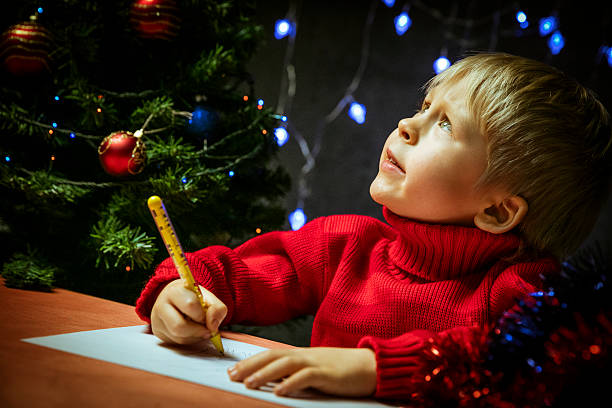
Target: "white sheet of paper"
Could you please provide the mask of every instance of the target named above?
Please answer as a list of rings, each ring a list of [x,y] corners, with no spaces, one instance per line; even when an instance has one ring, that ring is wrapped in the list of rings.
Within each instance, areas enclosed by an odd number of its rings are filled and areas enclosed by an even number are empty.
[[[21,339],[26,342],[92,358],[147,371],[237,393],[291,407],[335,407],[339,408],[384,407],[388,406],[372,400],[339,398],[322,395],[317,393],[304,392],[292,398],[274,396],[270,386],[258,390],[247,389],[244,384],[230,381],[226,370],[236,362],[266,349],[265,348],[229,339],[223,339],[225,357],[221,356],[211,345],[195,347],[174,347],[166,346],[154,335],[147,333],[147,326],[131,326],[116,328],[88,331],[41,337]]]

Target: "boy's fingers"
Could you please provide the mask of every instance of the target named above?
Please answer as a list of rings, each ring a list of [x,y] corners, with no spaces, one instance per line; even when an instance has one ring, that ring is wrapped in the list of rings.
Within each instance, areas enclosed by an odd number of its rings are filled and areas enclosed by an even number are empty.
[[[287,350],[277,349],[271,349],[254,355],[239,362],[228,370],[231,380],[236,381],[242,381],[262,367],[268,365],[273,361],[283,357]]]
[[[182,285],[178,285],[174,287],[175,293],[172,297],[172,302],[179,311],[192,320],[196,322],[204,323],[204,312],[196,294],[191,290]]]
[[[310,387],[320,389],[324,388],[322,383],[323,377],[319,369],[312,367],[306,367],[296,372],[274,388],[274,393],[278,395],[287,395]],[[330,387],[329,383],[326,387]]]
[[[220,325],[225,318],[227,314],[227,306],[212,293],[201,286],[200,285],[200,290],[203,296],[205,302],[208,306],[206,314],[206,324],[207,328],[213,332],[218,331]]]
[[[303,368],[302,362],[297,359],[285,356],[277,359],[271,362],[258,370],[253,374],[244,380],[245,385],[249,388],[256,388],[290,375]]]
[[[202,325],[185,318],[183,314],[173,306],[168,304],[162,311],[164,315],[165,336],[176,343],[183,344],[188,344],[200,341],[204,338],[210,338],[210,333],[208,329]]]

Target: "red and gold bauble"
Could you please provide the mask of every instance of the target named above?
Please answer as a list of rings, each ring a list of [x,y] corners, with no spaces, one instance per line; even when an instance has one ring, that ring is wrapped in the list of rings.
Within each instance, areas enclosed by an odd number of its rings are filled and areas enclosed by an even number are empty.
[[[38,75],[44,71],[51,72],[50,65],[50,55],[52,40],[50,33],[41,25],[36,21],[36,16],[32,16],[29,21],[14,25],[8,28],[2,35],[0,42],[0,59],[4,68],[9,72],[17,76],[23,76]]]
[[[134,29],[139,36],[143,38],[151,38],[169,40],[175,37],[178,33],[181,21],[178,15],[178,9],[174,0],[135,0],[131,7],[130,16],[130,21]]]
[[[112,133],[104,139],[98,148],[100,162],[105,171],[112,176],[123,177],[140,173],[144,168],[146,158],[145,149],[145,145],[141,137],[143,131],[138,131],[133,134],[127,131],[117,131]]]

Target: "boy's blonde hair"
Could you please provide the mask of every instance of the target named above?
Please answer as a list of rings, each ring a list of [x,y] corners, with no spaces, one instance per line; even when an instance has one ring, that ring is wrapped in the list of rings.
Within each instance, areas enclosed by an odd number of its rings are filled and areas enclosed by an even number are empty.
[[[430,80],[426,85],[427,92],[437,86],[464,81],[467,86],[466,100],[470,111],[488,141],[488,165],[478,184],[479,187],[502,186],[525,199],[529,207],[527,214],[517,230],[534,250],[551,252],[562,259],[576,250],[592,229],[609,192],[611,168],[610,160],[612,137],[609,114],[593,93],[560,71],[543,63],[521,57],[498,53],[483,53],[466,57]]]

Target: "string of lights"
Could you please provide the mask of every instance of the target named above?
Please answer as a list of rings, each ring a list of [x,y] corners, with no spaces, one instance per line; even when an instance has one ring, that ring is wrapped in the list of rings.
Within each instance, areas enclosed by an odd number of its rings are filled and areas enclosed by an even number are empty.
[[[93,140],[98,141],[102,138],[100,135],[92,135],[83,133],[70,129],[65,129],[58,127],[58,122],[45,123],[31,119],[25,116],[19,116],[18,119],[33,125],[47,130],[50,136],[56,133],[68,134],[71,139],[80,138],[85,139],[89,141]],[[168,129],[168,127],[159,128],[150,130],[144,130],[150,121],[155,115],[151,113],[141,128],[143,134],[153,134],[162,132]],[[190,120],[192,116],[192,112],[178,111],[172,110],[172,115],[186,118]],[[97,109],[97,113],[101,113],[101,109]],[[91,144],[96,148],[98,146]]]
[[[311,132],[300,131],[291,120],[286,119],[291,116],[291,106],[295,95],[296,85],[295,67],[292,60],[295,49],[295,41],[298,31],[298,11],[301,7],[301,1],[290,1],[289,10],[285,18],[275,21],[275,39],[288,38],[283,65],[280,94],[276,112],[283,118],[280,126],[274,130],[278,145],[282,146],[292,137],[297,144],[304,159],[304,163],[297,178],[297,195],[296,206],[289,216],[289,221],[292,229],[300,229],[308,219],[304,209],[305,201],[311,194],[308,177],[315,167],[317,157],[320,151],[326,128],[348,107],[347,114],[358,124],[365,124],[367,108],[355,100],[353,95],[359,86],[369,57],[371,30],[379,1],[372,1],[363,31],[360,61],[351,82],[331,112],[324,116]],[[451,44],[458,45],[461,53],[468,49],[476,48],[483,42],[481,38],[469,38],[475,29],[490,29],[490,35],[486,43],[488,51],[496,50],[500,37],[527,35],[538,35],[546,40],[550,56],[559,54],[565,46],[565,41],[556,12],[552,10],[550,15],[540,18],[534,25],[524,10],[516,3],[505,5],[485,15],[479,14],[474,18],[458,17],[459,2],[455,2],[447,13],[418,0],[404,2],[399,13],[394,16],[393,21],[397,35],[402,37],[414,24],[409,12],[414,9],[438,22],[444,26],[443,43],[439,56],[433,63],[433,70],[437,74],[450,67],[452,63],[448,55],[448,48]],[[596,64],[604,60],[612,67],[612,47],[604,43],[600,48],[596,57]],[[506,30],[502,28],[502,23],[507,24],[510,19],[514,20],[514,27]],[[396,4],[395,0],[381,0],[389,8],[394,8]],[[304,135],[309,133],[313,135],[307,139]],[[461,31],[462,35],[457,35],[455,31]]]
[[[279,97],[277,112],[283,115],[285,125],[274,130],[279,146],[283,145],[288,140],[287,126],[291,127],[290,132],[296,140],[305,161],[300,171],[297,183],[297,203],[296,208],[289,216],[289,221],[292,229],[297,230],[305,224],[307,217],[303,210],[305,200],[309,197],[311,191],[308,185],[308,175],[314,168],[316,164],[316,159],[320,151],[326,128],[331,123],[340,115],[346,106],[350,104],[348,114],[357,124],[364,124],[366,115],[366,107],[355,100],[353,94],[359,87],[368,62],[370,46],[371,28],[375,17],[378,4],[378,0],[372,0],[365,24],[363,34],[360,61],[352,80],[341,98],[334,107],[318,124],[309,144],[300,131],[291,123],[287,123],[289,110],[285,108],[285,104],[290,107],[295,94],[296,84],[295,69],[291,62],[295,44],[294,40],[297,33],[297,24],[295,11],[297,7],[295,0],[291,2],[290,10],[285,19],[277,21],[275,25],[275,38],[279,39],[289,35],[290,39],[287,44],[283,72],[287,72],[287,92]]]

